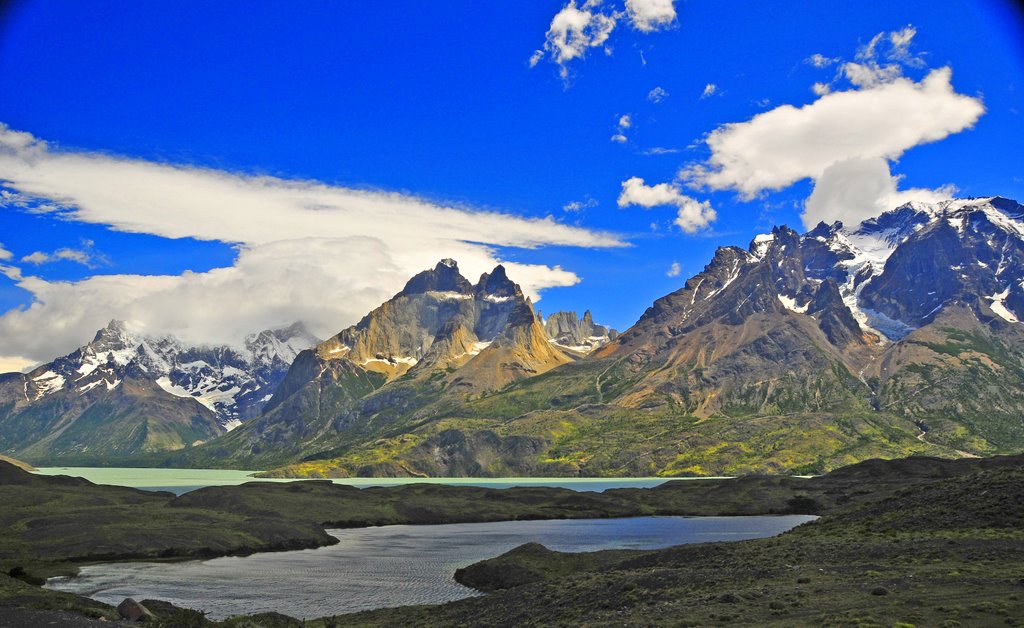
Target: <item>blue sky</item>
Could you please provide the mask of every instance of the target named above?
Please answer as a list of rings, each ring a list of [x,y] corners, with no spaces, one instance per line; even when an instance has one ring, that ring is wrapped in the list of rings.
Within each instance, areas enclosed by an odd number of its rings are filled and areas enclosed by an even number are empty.
[[[912,197],[1002,195],[1024,200],[1024,43],[1021,16],[1010,2],[738,2],[715,0],[558,2],[176,3],[24,1],[6,5],[0,20],[0,117],[8,136],[0,144],[0,177],[7,192],[0,210],[0,313],[0,367],[41,361],[84,342],[106,318],[126,318],[153,332],[171,332],[201,341],[229,341],[258,328],[306,317],[320,333],[334,333],[401,286],[404,276],[430,259],[453,255],[471,275],[498,260],[516,263],[512,276],[541,296],[540,310],[592,309],[597,319],[624,330],[655,300],[701,269],[718,245],[742,245],[774,224],[800,225],[817,217],[857,221],[887,203]],[[595,20],[573,50],[558,47],[558,19],[568,7]],[[833,133],[840,144],[847,117],[863,146],[822,154],[805,152],[806,138]],[[860,190],[867,172],[893,189],[851,203],[849,189]],[[344,205],[354,197],[366,204],[350,215]],[[298,209],[284,196],[300,188]]]

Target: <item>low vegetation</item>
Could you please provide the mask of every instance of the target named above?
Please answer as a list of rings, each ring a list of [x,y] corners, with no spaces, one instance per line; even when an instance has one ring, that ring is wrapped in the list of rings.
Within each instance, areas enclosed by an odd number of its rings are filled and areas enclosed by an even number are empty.
[[[560,554],[532,544],[459,572],[458,579],[492,594],[441,606],[389,609],[305,623],[309,626],[477,624],[638,624],[711,625],[735,623],[853,625],[991,625],[1024,616],[1024,456],[954,461],[926,458],[864,462],[815,478],[753,476],[734,479],[668,482],[656,488],[584,493],[552,488],[494,489],[425,485],[359,489],[319,481],[206,488],[183,495],[95,485],[77,478],[37,476],[0,462],[0,499],[7,506],[0,515],[0,614],[70,612],[91,617],[115,618],[115,609],[85,598],[38,588],[43,577],[72,571],[83,562],[125,559],[166,560],[317,546],[335,542],[323,527],[532,519],[662,515],[823,514],[824,518],[774,539],[677,547],[664,550]],[[298,621],[272,614],[214,623],[195,612],[146,601],[165,626],[298,626]]]

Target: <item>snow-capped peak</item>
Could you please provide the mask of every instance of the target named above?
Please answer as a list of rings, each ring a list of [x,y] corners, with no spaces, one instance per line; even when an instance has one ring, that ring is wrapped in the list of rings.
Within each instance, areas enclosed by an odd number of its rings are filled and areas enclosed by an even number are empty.
[[[301,323],[248,336],[242,350],[226,346],[188,346],[172,336],[152,337],[134,334],[124,322],[115,320],[97,332],[93,340],[72,353],[30,372],[32,395],[26,390],[26,397],[37,399],[66,390],[79,395],[95,394],[115,388],[126,376],[141,377],[155,383],[167,393],[180,397],[190,397],[218,414],[224,427],[256,415],[299,352],[315,345],[318,341]]]

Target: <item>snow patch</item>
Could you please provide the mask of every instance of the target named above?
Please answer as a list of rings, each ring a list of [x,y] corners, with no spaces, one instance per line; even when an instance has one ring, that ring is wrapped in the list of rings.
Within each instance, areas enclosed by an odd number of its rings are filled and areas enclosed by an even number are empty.
[[[493,303],[502,303],[507,302],[513,300],[514,297],[510,296],[503,296],[489,295],[489,294],[484,296],[484,300]]]
[[[474,299],[472,295],[465,294],[453,291],[429,291],[424,294],[440,301],[450,301],[469,300]]]
[[[47,395],[55,393],[63,389],[66,383],[65,377],[51,370],[49,370],[32,379],[38,391],[35,399],[37,399]]]
[[[985,298],[992,301],[991,308],[995,313],[1006,321],[1015,323],[1020,321],[1015,314],[1006,307],[1004,301],[1008,297],[1010,288],[1006,288],[1003,292],[986,297]]]
[[[759,261],[764,259],[772,243],[775,239],[775,235],[771,233],[756,235],[753,240],[754,247],[751,254]]]
[[[794,298],[779,294],[778,299],[786,309],[798,313],[805,314],[807,311],[810,304],[809,302],[802,306],[798,306]]]

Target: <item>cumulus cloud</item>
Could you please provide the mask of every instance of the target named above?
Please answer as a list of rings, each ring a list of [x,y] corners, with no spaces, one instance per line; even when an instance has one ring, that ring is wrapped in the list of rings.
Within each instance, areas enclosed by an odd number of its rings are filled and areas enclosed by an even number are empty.
[[[21,270],[17,267],[4,264],[0,264],[0,274],[5,276],[9,279],[17,281],[17,280],[21,279]],[[12,260],[14,256],[12,252],[4,248],[3,244],[0,244],[0,262]],[[7,371],[0,370],[0,372],[5,372]]]
[[[610,138],[612,142],[620,143],[627,143],[628,137],[624,134],[632,125],[632,120],[630,114],[625,114],[620,117],[617,123],[617,132]]]
[[[681,273],[681,264],[677,261],[673,261],[670,266],[666,273],[666,277],[678,277]]]
[[[708,83],[705,87],[700,98],[704,99],[714,95],[718,90],[717,84],[712,83]]]
[[[569,75],[568,64],[573,60],[583,58],[590,48],[603,46],[616,26],[618,15],[613,12],[606,12],[602,9],[600,0],[589,0],[578,7],[575,0],[571,0],[552,18],[542,50],[535,51],[530,60],[531,68],[546,56],[559,66],[561,78],[567,79]]]
[[[853,62],[816,53],[804,61],[818,68],[837,66],[836,75],[830,82],[817,82],[811,87],[819,99],[801,108],[783,104],[747,121],[724,125],[706,136],[710,157],[702,163],[689,164],[679,171],[679,180],[695,187],[736,190],[747,200],[767,190],[779,190],[805,178],[814,181],[814,191],[805,204],[804,221],[809,227],[821,220],[855,223],[910,200],[933,201],[951,197],[956,188],[949,185],[936,189],[899,189],[901,177],[892,175],[889,164],[915,146],[940,140],[972,127],[986,110],[980,99],[957,93],[952,86],[952,72],[949,66],[930,70],[918,82],[904,75],[904,69],[924,67],[923,57],[910,50],[917,31],[911,24],[900,30],[879,33],[857,49]],[[847,89],[837,88],[838,82],[848,81]]]
[[[904,77],[869,88],[832,92],[803,107],[784,105],[758,115],[746,122],[727,124],[713,131],[705,140],[712,153],[705,163],[689,165],[679,175],[692,184],[717,189],[735,189],[748,199],[765,190],[778,190],[804,178],[818,179],[831,164],[851,159],[880,158],[895,159],[914,146],[939,140],[972,126],[985,111],[981,100],[956,93],[951,85],[951,70],[947,67],[932,71],[918,83]]]
[[[900,178],[891,174],[888,161],[882,157],[870,158],[852,158],[831,164],[816,180],[812,195],[806,200],[803,221],[809,228],[822,221],[830,224],[838,220],[850,224],[855,224],[910,201],[935,202],[951,198],[956,192],[955,186],[947,185],[935,190],[918,188],[902,190],[897,189]]]
[[[663,87],[657,86],[648,93],[647,99],[652,102],[656,104],[661,102],[670,95]]]
[[[817,82],[812,85],[812,90],[815,94],[819,96],[823,96],[831,93],[832,89],[830,83]]]
[[[649,33],[671,27],[675,21],[677,16],[673,0],[626,0],[625,5],[627,14],[634,28],[645,33]]]
[[[51,282],[4,265],[0,270],[33,296],[30,306],[0,315],[0,354],[42,362],[78,346],[111,318],[127,319],[150,331],[173,333],[193,342],[238,342],[246,333],[302,319],[323,336],[337,332],[398,291],[410,276],[446,257],[458,259],[463,273],[472,278],[499,263],[499,247],[533,248],[548,245],[611,247],[625,244],[615,236],[560,224],[551,218],[533,219],[438,204],[409,195],[345,188],[316,182],[243,175],[87,153],[59,152],[29,135],[0,126],[0,181],[19,194],[55,204],[62,219],[105,225],[119,231],[220,241],[236,246],[239,252],[233,266],[177,276],[102,275],[75,282]],[[510,274],[535,300],[546,287],[573,285],[579,277],[556,266],[506,264]]]
[[[700,202],[682,193],[676,184],[660,183],[653,186],[646,185],[644,179],[636,176],[622,182],[622,189],[617,201],[619,206],[623,208],[634,205],[646,208],[662,206],[673,206],[677,208],[677,215],[674,223],[687,233],[693,233],[705,227],[717,218],[716,212],[711,206],[709,201]]]
[[[616,10],[615,6],[605,4],[603,0],[587,0],[581,4],[574,0],[570,0],[550,21],[543,47],[532,54],[529,61],[530,67],[534,67],[546,57],[559,66],[559,74],[565,81],[569,80],[569,63],[575,60],[585,58],[591,48],[603,48],[606,54],[610,55],[612,51],[608,44],[609,38],[624,15],[633,28],[643,33],[649,33],[672,27],[677,19],[673,0],[625,0],[625,10]],[[641,51],[641,61],[645,63]]]

